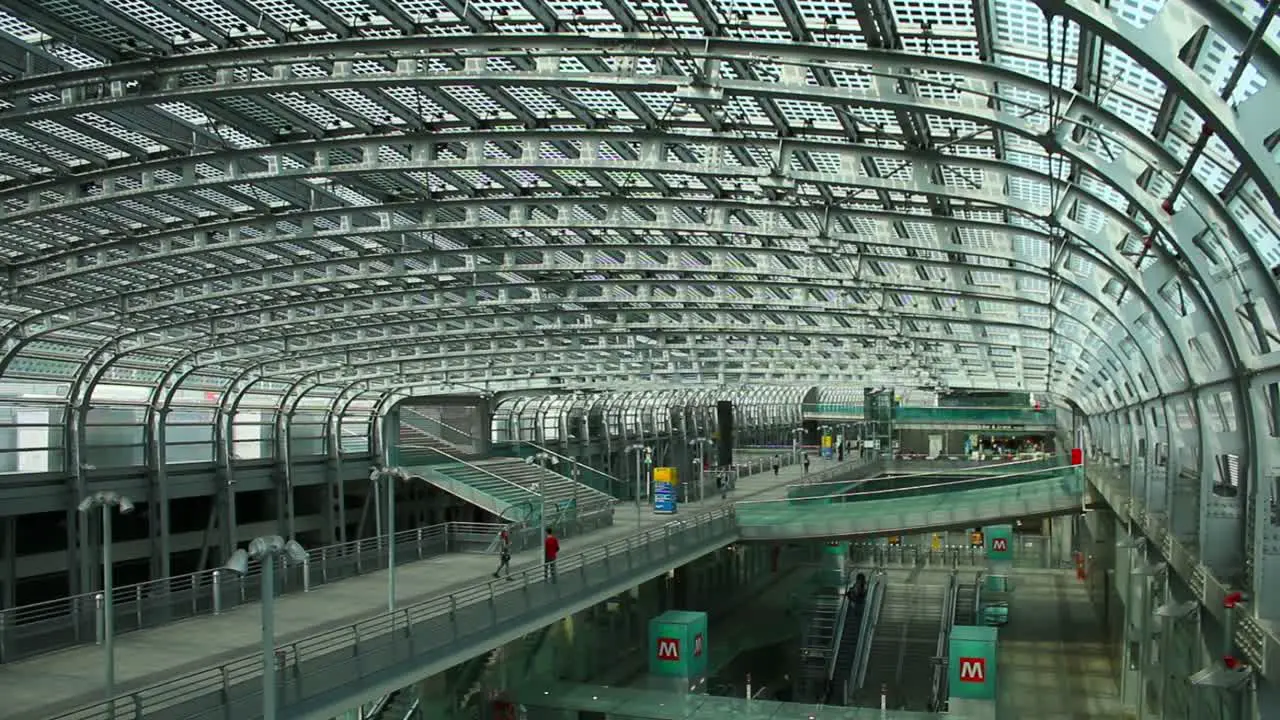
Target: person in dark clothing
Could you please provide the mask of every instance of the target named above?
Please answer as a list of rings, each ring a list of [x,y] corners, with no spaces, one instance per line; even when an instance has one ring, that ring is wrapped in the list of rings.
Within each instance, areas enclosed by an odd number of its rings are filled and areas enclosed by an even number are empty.
[[[772,461],[772,469],[775,476],[779,475],[780,465],[780,458],[778,454],[774,454]]]
[[[803,469],[803,474],[808,474],[810,465],[810,461],[809,457],[806,452],[802,457]]]
[[[493,578],[498,578],[500,574],[505,570],[505,577],[510,580],[511,540],[508,530],[504,528],[501,532],[499,540],[500,562],[498,567],[493,574]]]
[[[555,536],[552,527],[546,528],[546,536],[544,540],[544,579],[552,583],[556,583],[556,561],[560,548],[558,540]]]

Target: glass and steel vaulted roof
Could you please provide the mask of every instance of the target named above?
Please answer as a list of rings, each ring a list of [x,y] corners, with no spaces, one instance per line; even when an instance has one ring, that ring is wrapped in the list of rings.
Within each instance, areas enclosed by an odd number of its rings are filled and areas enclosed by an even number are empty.
[[[1098,4],[1081,0],[319,0],[5,0],[0,21],[0,253],[5,264],[2,376],[61,382],[73,396],[104,380],[221,390],[251,382],[297,389],[482,386],[809,383],[1021,388],[1059,393],[1102,408],[1178,389],[1266,353],[1275,338],[1280,232],[1274,147],[1278,25],[1273,3],[1134,0]]]

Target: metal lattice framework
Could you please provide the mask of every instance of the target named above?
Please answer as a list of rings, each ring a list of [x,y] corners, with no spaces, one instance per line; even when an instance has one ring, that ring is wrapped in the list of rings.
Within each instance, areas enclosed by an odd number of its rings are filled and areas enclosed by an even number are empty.
[[[830,380],[987,387],[1011,385],[1061,393],[1102,410],[1244,368],[1252,323],[1273,329],[1276,291],[1263,256],[1275,252],[1276,167],[1263,153],[1269,130],[1243,121],[1272,93],[1248,80],[1234,94],[1235,112],[1209,91],[1229,62],[1160,63],[1173,40],[1246,38],[1257,12],[1195,17],[1190,3],[1148,8],[1154,16],[1096,18],[1081,4],[953,3],[915,9],[875,3],[848,7],[572,4],[295,4],[268,8],[230,2],[209,8],[72,5],[62,13],[23,5],[4,21],[10,77],[1,91],[8,316],[0,368],[9,376],[39,375],[51,362],[73,362],[72,403],[83,404],[96,383],[128,368],[158,374],[169,391],[196,375],[235,391],[237,383],[282,381],[294,396],[312,388],[530,382],[526,358],[539,358],[533,377],[569,377],[579,383],[690,380],[804,382],[819,365]],[[1275,52],[1264,40],[1244,70],[1265,69]],[[1195,342],[1221,357],[1190,357]],[[1194,172],[1181,159],[1196,145]]]
[[[1140,0],[1112,6],[1077,0],[361,0],[67,0],[58,3],[0,2],[0,257],[4,260],[0,387],[9,397],[50,396],[65,412],[65,469],[84,490],[84,425],[101,388],[142,385],[147,395],[145,464],[164,498],[167,413],[205,392],[217,459],[231,484],[234,418],[241,404],[272,407],[276,458],[289,474],[291,417],[302,407],[321,408],[329,453],[339,453],[342,418],[375,415],[406,396],[443,391],[595,387],[640,392],[682,387],[931,387],[1024,389],[1068,399],[1087,416],[1089,448],[1130,464],[1132,488],[1220,576],[1242,577],[1258,596],[1280,597],[1275,475],[1280,404],[1280,222],[1278,1]],[[1240,468],[1239,496],[1202,492],[1228,466]],[[1280,602],[1253,611],[1280,620]]]

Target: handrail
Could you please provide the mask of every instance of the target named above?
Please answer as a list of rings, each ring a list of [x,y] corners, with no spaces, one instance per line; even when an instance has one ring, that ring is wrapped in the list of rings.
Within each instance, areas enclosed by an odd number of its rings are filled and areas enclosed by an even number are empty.
[[[859,502],[875,496],[884,496],[906,492],[913,492],[931,488],[946,488],[954,491],[958,486],[971,485],[996,480],[1003,480],[1037,474],[1060,471],[1080,466],[1062,466],[1050,467],[1017,473],[1008,473],[999,475],[942,483],[936,483],[911,487],[861,492],[854,495],[839,493],[830,495],[795,498],[779,498],[760,500],[748,500],[738,501],[735,505],[756,505],[770,503],[793,503],[797,504],[808,503],[816,501],[856,497]]]
[[[389,703],[395,693],[389,693],[382,696],[368,707],[369,708],[361,713],[361,718],[376,718]]]
[[[797,483],[788,484],[785,488],[817,486],[831,484],[858,482],[851,480],[826,480],[822,478],[830,478],[881,463],[880,459],[868,459],[852,465],[849,461],[838,463],[833,467],[829,467],[815,472],[809,476],[810,479]]]
[[[926,477],[940,475],[952,475],[964,473],[986,473],[992,469],[1004,468],[1022,465],[1029,463],[1042,463],[1054,457],[1067,457],[1057,453],[1044,458],[997,463],[978,467],[923,471],[910,473],[894,474],[891,479]],[[785,486],[789,489],[793,487],[807,487],[817,485],[846,484],[856,481],[842,480],[832,480],[834,481],[799,483],[793,483]],[[866,482],[881,478],[867,478]],[[884,472],[892,472],[891,469]]]
[[[496,609],[498,598],[528,602],[530,587],[545,582],[541,563],[511,574],[510,580],[489,579],[451,593],[426,600],[281,645],[279,651],[290,664],[306,661],[317,669],[358,662],[362,648],[377,656],[373,661],[394,663],[399,653],[385,654],[387,644],[416,643],[416,653],[426,653],[434,637],[445,643],[456,642],[459,630],[454,624],[451,639],[448,627],[461,609],[481,604]],[[132,715],[142,718],[157,710],[215,697],[222,711],[231,712],[230,688],[260,681],[262,657],[258,651],[231,661],[183,675],[57,716],[51,720],[103,720],[109,716],[109,705],[132,708]],[[613,560],[626,564],[637,549],[655,544],[671,549],[675,537],[709,540],[729,537],[734,517],[733,506],[727,505],[683,518],[558,559],[557,568],[561,579],[579,573],[585,577],[590,567]],[[309,692],[318,694],[330,691],[333,687],[309,686]],[[364,666],[362,672],[369,673],[374,669]]]
[[[846,703],[856,691],[860,690],[865,681],[872,643],[882,607],[888,581],[884,571],[880,570],[873,575],[869,587],[859,632],[859,638],[853,668],[851,669],[850,682],[846,689]]]
[[[973,604],[973,616],[976,621],[980,622],[982,617],[981,613],[982,607],[981,597],[984,584],[985,574],[985,570],[980,570],[976,573],[975,582],[975,590]]]
[[[595,474],[606,478],[615,483],[620,483],[625,487],[628,482],[592,466],[581,462],[574,458],[568,456],[546,447],[529,441],[519,440],[517,444],[522,444],[531,447],[540,452],[544,452],[562,461],[566,461],[575,466],[586,469]]]
[[[224,575],[220,567],[114,587],[112,595],[118,611],[132,605],[138,618],[137,627],[151,627],[158,623],[148,621],[144,607],[153,602],[161,616],[160,623],[219,612],[221,598],[216,591],[220,585],[240,584],[261,574],[261,564],[252,559],[245,574],[233,580]],[[0,610],[0,626],[5,632],[21,634],[23,629],[41,625],[57,626],[67,641],[55,641],[33,653],[15,654],[14,645],[9,645],[0,661],[8,661],[41,653],[96,643],[95,633],[91,629],[76,638],[74,629],[67,629],[68,617],[94,617],[99,592],[93,591]],[[363,538],[309,549],[302,567],[301,588],[284,582],[282,592],[299,589],[305,592],[316,586],[363,574],[366,562],[370,571],[383,569],[387,536]],[[395,535],[396,546],[415,545],[421,550],[427,547],[450,552],[451,539],[462,533],[471,534],[497,533],[502,525],[494,523],[474,523],[453,521],[398,531]],[[341,565],[355,566],[355,573],[341,574]],[[187,594],[192,596],[190,604],[177,600]],[[331,566],[338,571],[333,580],[328,579]],[[117,625],[117,632],[127,632],[128,628]]]
[[[536,498],[538,494],[520,485],[498,475],[482,467],[466,461],[436,447],[429,447],[424,449],[436,452],[453,461],[471,468],[496,479],[506,484],[523,492],[533,494]],[[438,470],[434,470],[448,477],[450,477],[446,471]],[[464,481],[453,478],[459,482]]]
[[[453,432],[462,437],[474,442],[475,438],[471,433],[462,430],[437,418],[432,417],[410,407],[402,406],[401,410],[405,410],[417,417],[434,422],[440,427]],[[450,442],[447,438],[440,437],[440,439]]]
[[[399,720],[411,720],[419,710],[420,704],[420,698],[416,697],[413,701],[403,717]]]
[[[949,577],[947,589],[944,599],[938,639],[936,645],[935,658],[948,658],[949,638],[954,619],[955,607],[958,600],[959,583],[957,571],[953,569]],[[930,707],[935,711],[941,710],[942,693],[946,690],[947,674],[945,661],[934,665],[931,692]]]
[[[837,613],[836,629],[832,642],[832,651],[827,659],[826,678],[826,688],[830,688],[833,681],[840,647],[843,638],[845,625],[851,604],[847,585],[841,593],[840,608]],[[822,697],[826,698],[826,692]]]

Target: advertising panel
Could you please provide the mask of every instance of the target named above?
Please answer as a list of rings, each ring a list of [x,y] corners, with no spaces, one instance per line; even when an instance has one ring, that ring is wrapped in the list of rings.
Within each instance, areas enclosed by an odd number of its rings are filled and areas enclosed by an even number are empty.
[[[654,503],[653,507],[655,514],[675,514],[678,508],[677,495],[677,473],[675,468],[669,467],[655,467],[653,471],[653,477],[654,491],[653,495]]]

